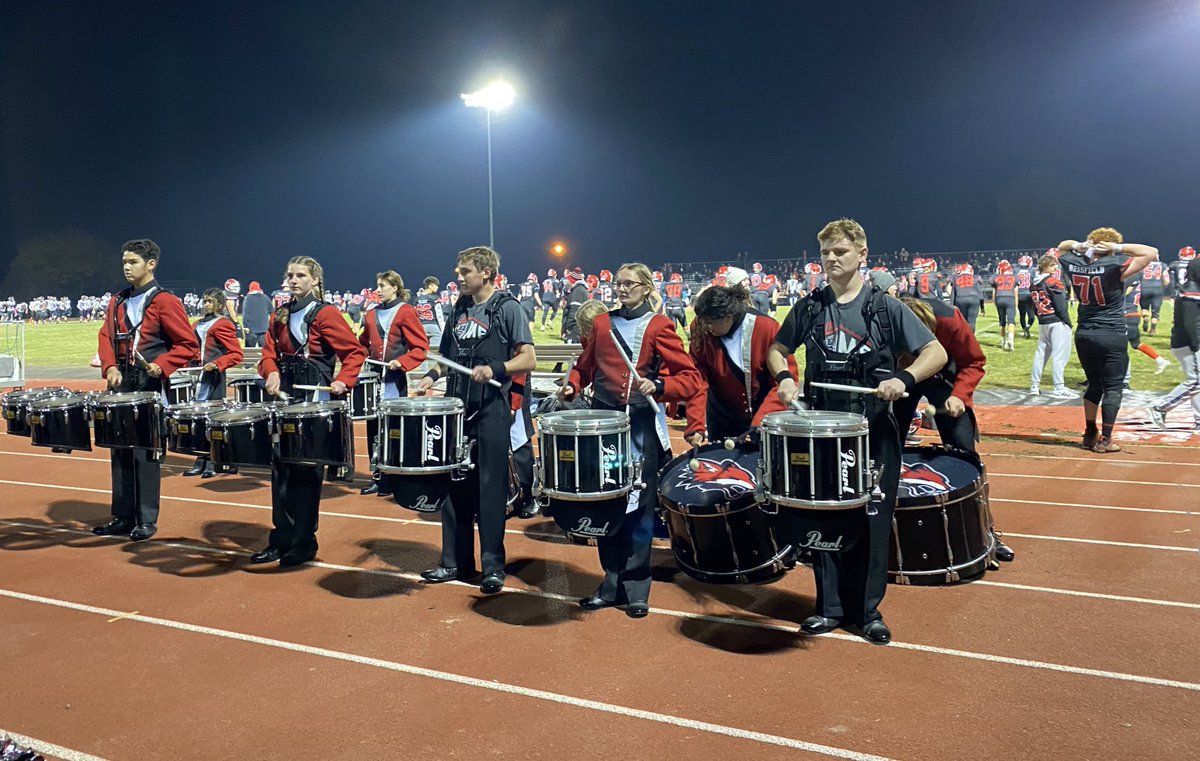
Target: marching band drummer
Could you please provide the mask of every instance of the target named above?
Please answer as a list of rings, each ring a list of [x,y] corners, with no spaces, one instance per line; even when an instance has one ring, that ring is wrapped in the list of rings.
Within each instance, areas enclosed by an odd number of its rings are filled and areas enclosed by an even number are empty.
[[[688,407],[696,416],[701,428],[684,437],[691,446],[699,446],[704,439],[717,440],[739,436],[758,425],[766,414],[786,409],[776,393],[776,380],[767,366],[767,354],[779,329],[779,323],[774,318],[748,306],[748,291],[743,283],[733,287],[710,286],[698,297],[694,306],[696,327],[689,349],[690,358],[707,382],[707,399],[694,399]],[[788,369],[794,378],[798,373],[794,356],[788,356]]]
[[[358,339],[366,350],[368,358],[387,363],[381,378],[383,399],[399,399],[408,395],[407,373],[415,369],[425,360],[429,347],[429,340],[416,308],[407,302],[411,294],[405,287],[402,277],[392,269],[377,274],[377,292],[381,301],[364,316],[364,328]],[[379,471],[375,469],[371,484],[361,490],[361,495],[376,494],[387,496],[390,492]],[[368,417],[367,422],[368,440],[374,452],[380,423],[377,417]]]
[[[296,396],[294,385],[329,386],[331,392],[317,392],[323,398],[344,395],[357,380],[366,352],[337,308],[324,301],[323,268],[314,258],[299,255],[289,260],[285,280],[292,297],[273,314],[258,368],[268,394]],[[257,564],[278,561],[282,567],[301,565],[315,558],[318,547],[316,536],[324,467],[275,462],[272,466],[272,529],[267,548],[251,556],[251,562]],[[341,359],[341,372],[334,378],[335,361]]]
[[[819,524],[818,539],[834,548],[815,546],[810,539],[817,593],[816,612],[800,625],[806,634],[821,634],[847,624],[860,626],[863,637],[874,644],[887,644],[892,637],[878,610],[887,586],[888,545],[898,486],[903,439],[890,405],[946,364],[947,354],[933,335],[909,309],[877,288],[866,289],[858,271],[868,256],[866,233],[855,220],[841,219],[827,224],[818,235],[821,262],[828,280],[827,286],[801,300],[786,317],[767,358],[771,372],[777,378],[779,399],[788,406],[798,397],[799,387],[785,358],[805,345],[805,395],[815,409],[857,413],[867,418],[870,455],[881,472],[879,485],[883,498],[871,500],[864,510],[787,511],[786,519],[801,525],[805,513],[821,513],[802,530]],[[832,391],[810,385],[815,381],[872,388],[869,394]],[[895,357],[902,351],[916,357],[906,370],[899,370]],[[785,511],[780,509],[779,520],[785,520]]]
[[[161,394],[170,375],[193,358],[199,348],[181,300],[158,286],[155,275],[161,252],[159,246],[150,239],[127,241],[122,248],[123,275],[130,286],[111,300],[98,334],[98,353],[109,390],[118,392],[155,391]],[[143,541],[156,534],[160,497],[162,452],[144,449],[110,449],[112,485],[112,520],[92,530],[97,535],[129,535],[133,541]]]
[[[479,590],[486,594],[500,593],[506,580],[504,538],[509,477],[510,437],[513,424],[512,385],[514,377],[535,370],[536,360],[532,336],[523,310],[513,297],[495,286],[501,257],[489,247],[477,246],[458,252],[456,270],[461,293],[438,348],[441,355],[471,369],[470,377],[448,370],[446,395],[462,399],[465,409],[465,436],[476,441],[475,465],[462,480],[453,483],[441,511],[442,551],[439,565],[420,574],[427,583],[439,583],[475,577],[474,526],[478,518],[480,554],[483,576]],[[417,393],[427,394],[441,374],[436,366],[418,383]],[[493,380],[502,386],[498,389],[488,383]]]
[[[226,395],[226,370],[243,362],[244,352],[238,339],[236,326],[226,311],[226,298],[223,290],[213,288],[205,291],[202,297],[203,314],[192,327],[200,346],[198,357],[203,369],[197,386],[195,398],[197,402],[223,400]],[[191,469],[184,472],[184,476],[214,477],[215,473],[208,456],[200,455]],[[236,473],[236,466],[231,466],[227,472]]]
[[[627,410],[630,417],[632,446],[642,457],[641,473],[648,486],[637,491],[636,502],[615,536],[596,538],[604,578],[595,593],[579,602],[586,611],[624,604],[628,616],[639,619],[647,615],[651,579],[650,554],[657,490],[656,473],[671,458],[665,415],[653,413],[648,396],[660,402],[685,402],[703,391],[705,383],[686,352],[670,318],[656,313],[657,296],[651,272],[643,263],[624,264],[618,271],[615,284],[620,308],[595,316],[592,325],[592,335],[568,381],[559,392],[562,399],[569,400],[586,387],[593,387],[593,409]],[[689,418],[689,433],[700,430],[699,420]],[[630,362],[637,370],[630,373]]]

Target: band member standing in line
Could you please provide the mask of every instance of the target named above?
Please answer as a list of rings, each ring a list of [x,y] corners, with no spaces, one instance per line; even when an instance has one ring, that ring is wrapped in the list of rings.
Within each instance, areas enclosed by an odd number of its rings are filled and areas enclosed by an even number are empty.
[[[360,344],[367,350],[367,358],[388,363],[381,374],[383,400],[403,398],[408,395],[407,373],[416,369],[425,360],[429,347],[429,340],[415,307],[407,303],[411,294],[405,287],[401,276],[392,269],[377,274],[377,291],[381,302],[365,313],[363,330],[359,337]],[[374,470],[371,484],[361,490],[361,494],[391,495],[391,490],[379,471]],[[377,452],[379,425],[378,417],[367,418],[367,434],[371,453]]]
[[[109,390],[119,392],[152,391],[162,394],[170,374],[191,362],[199,347],[181,300],[158,286],[155,275],[161,254],[159,246],[150,239],[127,241],[122,248],[123,275],[130,286],[112,298],[98,334],[98,353]],[[156,533],[160,498],[162,452],[143,449],[110,449],[112,486],[111,521],[93,529],[93,533],[101,536],[128,535],[134,541],[144,541]]]
[[[479,245],[459,252],[456,267],[461,295],[441,340],[440,355],[472,369],[469,377],[455,371],[448,372],[446,394],[463,400],[465,407],[465,436],[475,441],[474,466],[462,480],[451,482],[450,498],[444,502],[441,515],[443,544],[440,565],[420,573],[429,584],[475,577],[474,526],[478,518],[483,577],[480,588],[487,595],[501,591],[506,580],[504,538],[509,476],[510,436],[513,420],[511,389],[513,377],[533,371],[537,363],[527,316],[514,298],[498,290],[494,283],[501,264],[497,252]],[[442,374],[436,366],[418,383],[417,392],[424,395]],[[489,384],[492,379],[501,384],[499,389]]]
[[[1102,453],[1120,452],[1122,448],[1112,441],[1112,433],[1122,401],[1124,379],[1129,360],[1126,345],[1128,339],[1125,326],[1124,282],[1135,277],[1151,262],[1158,259],[1158,250],[1150,246],[1123,242],[1122,233],[1112,228],[1098,228],[1090,233],[1086,241],[1065,240],[1057,247],[1061,253],[1059,260],[1067,282],[1078,297],[1076,352],[1088,383],[1084,396],[1085,430],[1081,444],[1083,448]],[[1102,409],[1102,427],[1098,430],[1096,424],[1097,415]]]
[[[786,317],[767,360],[777,382],[779,399],[787,406],[798,398],[799,387],[785,361],[800,345],[805,345],[805,397],[815,409],[859,413],[868,420],[870,454],[880,472],[881,499],[873,499],[863,511],[804,511],[822,516],[810,520],[832,536],[840,532],[849,539],[843,551],[812,546],[817,594],[816,613],[800,625],[805,634],[821,634],[847,624],[860,626],[864,638],[875,644],[888,644],[892,636],[878,609],[887,585],[888,546],[896,500],[901,459],[902,434],[890,405],[946,364],[947,353],[915,315],[895,299],[874,288],[866,289],[857,271],[869,254],[863,226],[849,218],[829,222],[818,235],[822,265],[829,283],[815,295],[804,298]],[[814,380],[873,388],[873,394],[855,394],[812,387]],[[902,351],[916,357],[906,370],[898,370],[895,356]],[[778,518],[792,520],[801,511],[780,509]],[[852,513],[844,516],[830,516],[826,513]]]
[[[707,382],[707,399],[694,399],[687,407],[696,417],[700,429],[684,437],[691,446],[699,446],[705,439],[716,440],[739,436],[758,425],[766,414],[786,409],[776,393],[776,380],[767,367],[767,354],[779,329],[779,323],[768,315],[747,306],[747,292],[743,284],[733,288],[717,286],[708,287],[697,299],[694,306],[696,329],[688,351],[697,369]],[[789,355],[787,363],[793,378],[798,375],[795,358]]]
[[[288,261],[286,279],[292,298],[273,314],[259,366],[267,394],[278,396],[281,392],[297,398],[296,385],[330,386],[330,392],[317,392],[317,398],[342,397],[355,383],[367,354],[337,308],[325,301],[323,269],[314,258],[298,255]],[[316,537],[324,467],[276,462],[272,466],[272,518],[274,527],[269,536],[267,548],[253,555],[250,562],[258,564],[279,561],[282,567],[301,565],[315,558],[318,547]],[[334,378],[335,361],[341,359],[341,372]]]
[[[214,288],[205,291],[202,297],[203,316],[194,324],[193,328],[200,347],[198,357],[203,369],[197,388],[195,398],[197,402],[216,401],[224,400],[226,395],[226,371],[242,362],[244,353],[237,335],[237,327],[227,314],[225,292]],[[215,471],[208,457],[202,454],[190,469],[184,472],[184,476],[214,477]],[[231,466],[223,472],[237,473],[236,467]]]
[[[618,270],[615,285],[620,308],[593,318],[592,335],[568,381],[559,392],[561,398],[567,401],[589,386],[593,387],[593,409],[626,410],[630,417],[632,447],[642,458],[641,472],[648,486],[629,495],[637,506],[627,516],[615,536],[596,538],[604,578],[595,593],[579,602],[586,611],[624,604],[630,618],[646,617],[651,580],[650,551],[657,494],[656,473],[671,458],[664,414],[655,415],[646,397],[651,396],[659,402],[685,402],[704,392],[704,382],[685,350],[672,320],[656,313],[657,299],[651,272],[643,263],[625,264]],[[688,433],[700,431],[700,421],[689,418]],[[636,374],[630,373],[628,359],[636,366]]]

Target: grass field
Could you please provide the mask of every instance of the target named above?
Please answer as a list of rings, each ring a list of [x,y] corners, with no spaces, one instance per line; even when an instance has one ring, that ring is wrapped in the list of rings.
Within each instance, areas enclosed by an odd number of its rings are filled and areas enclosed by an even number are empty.
[[[72,368],[86,367],[96,350],[96,339],[99,323],[68,322],[56,324],[26,325],[26,362],[28,366],[41,368]],[[1030,339],[1022,339],[1018,333],[1014,352],[1001,352],[997,320],[994,310],[990,310],[977,321],[977,336],[988,358],[988,372],[980,388],[1028,388],[1030,368],[1036,343],[1036,327]],[[1132,387],[1139,390],[1166,391],[1182,380],[1182,373],[1169,351],[1169,336],[1174,306],[1168,301],[1164,304],[1158,336],[1142,336],[1145,341],[1173,363],[1162,375],[1154,375],[1155,363],[1142,353],[1130,350],[1130,358],[1133,370]],[[534,337],[536,343],[558,343],[558,329],[549,324],[543,331],[539,322],[535,324]],[[1066,379],[1069,386],[1076,386],[1083,382],[1083,373],[1074,357],[1067,367]],[[1049,367],[1042,384],[1049,388]],[[784,307],[775,316],[782,320],[787,311]]]

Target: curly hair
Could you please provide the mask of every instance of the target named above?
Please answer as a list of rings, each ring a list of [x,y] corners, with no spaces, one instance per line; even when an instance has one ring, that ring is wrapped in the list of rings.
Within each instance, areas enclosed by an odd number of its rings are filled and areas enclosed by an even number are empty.
[[[867,247],[867,237],[864,229],[861,224],[851,218],[843,218],[830,222],[817,234],[817,241],[823,245],[835,243],[844,238],[861,249]]]
[[[1087,235],[1087,240],[1093,243],[1099,243],[1104,242],[1120,244],[1124,242],[1122,234],[1114,228],[1108,227],[1102,227],[1094,230]]]
[[[124,243],[121,248],[122,254],[127,253],[132,253],[147,261],[158,261],[161,256],[161,251],[159,246],[153,241],[149,239],[133,239]]]
[[[734,317],[735,323],[739,322],[747,310],[746,289],[740,284],[734,287],[718,286],[712,286],[704,290],[697,298],[693,304],[696,320],[705,323],[730,317]]]

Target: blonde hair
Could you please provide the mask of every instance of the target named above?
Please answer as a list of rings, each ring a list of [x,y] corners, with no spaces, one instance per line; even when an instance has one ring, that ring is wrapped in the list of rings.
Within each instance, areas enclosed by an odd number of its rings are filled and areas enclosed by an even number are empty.
[[[822,245],[835,243],[844,238],[861,249],[867,248],[867,237],[864,229],[861,224],[851,218],[843,218],[827,223],[818,234],[817,239]]]
[[[324,301],[325,295],[325,284],[323,274],[323,268],[319,262],[310,256],[301,255],[293,257],[287,262],[288,266],[297,265],[306,267],[316,282],[313,290],[316,296],[319,301]]]
[[[410,291],[406,289],[402,278],[398,273],[393,270],[387,270],[376,274],[376,280],[387,282],[397,289],[398,294],[401,300],[408,301],[411,295]]]
[[[603,302],[593,299],[587,301],[580,305],[575,315],[575,319],[580,331],[581,336],[588,336],[591,334],[595,317],[608,311],[608,307]]]
[[[1103,242],[1114,243],[1123,243],[1124,241],[1122,234],[1114,228],[1108,227],[1102,227],[1094,230],[1087,236],[1087,240],[1093,243],[1099,243]]]
[[[492,275],[487,280],[493,283],[500,270],[500,258],[497,252],[486,246],[475,246],[458,252],[457,259],[458,264],[465,262],[473,266],[481,272],[485,269],[491,269]]]
[[[651,270],[645,264],[638,262],[624,263],[617,270],[618,274],[622,271],[627,271],[631,273],[636,281],[648,289],[646,300],[650,305],[653,311],[657,311],[661,305],[662,298],[655,286]]]
[[[1059,262],[1057,258],[1051,255],[1047,254],[1039,258],[1038,263],[1038,272],[1043,273],[1050,272],[1058,266]]]
[[[911,297],[904,297],[901,300],[922,322],[932,333],[936,331],[936,318],[930,306],[923,300]]]

